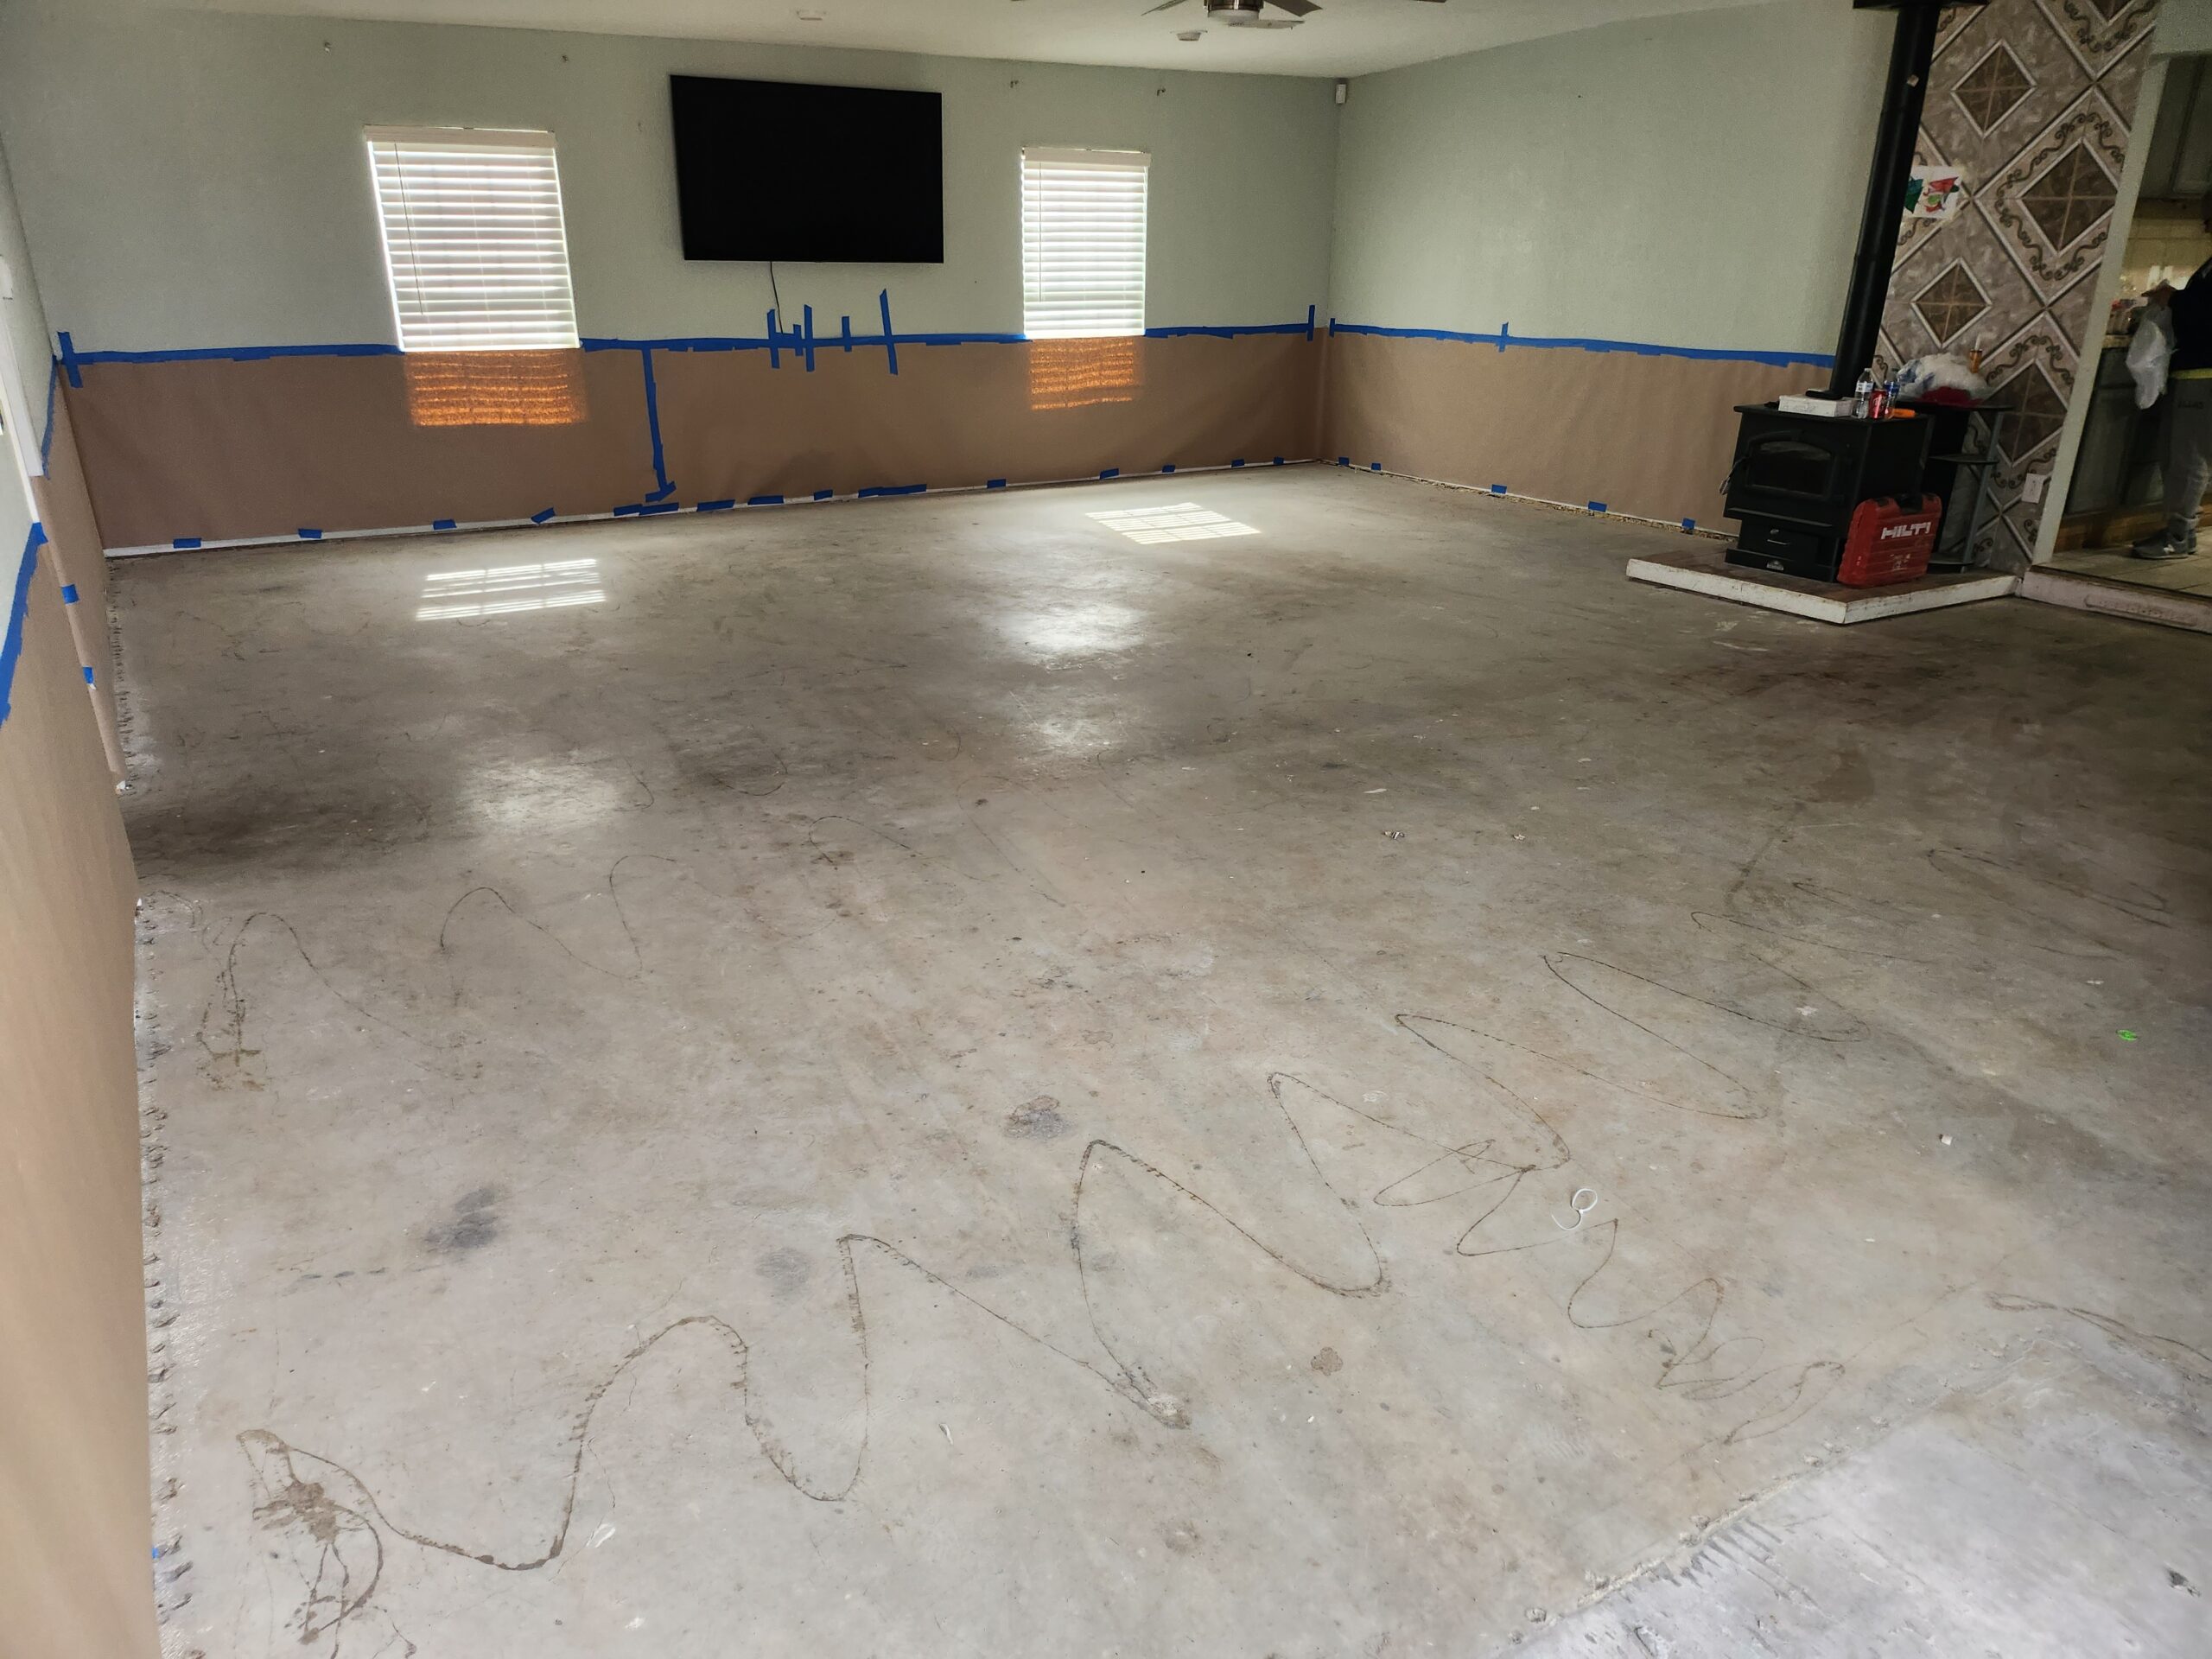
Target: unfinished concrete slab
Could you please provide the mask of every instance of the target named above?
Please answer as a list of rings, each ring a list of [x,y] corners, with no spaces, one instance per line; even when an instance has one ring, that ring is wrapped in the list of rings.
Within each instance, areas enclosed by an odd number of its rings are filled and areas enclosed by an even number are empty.
[[[2212,1538],[2202,1495],[2211,1160],[2202,1135],[2212,695],[2200,640],[2037,606],[1972,607],[1849,632],[1619,581],[1621,561],[1669,536],[1390,480],[1310,470],[134,562],[116,571],[140,869],[160,1576],[176,1654],[1473,1655],[1547,1641],[1587,1652],[1976,1652],[1913,1610],[2032,1591],[2050,1619],[1996,1650],[2075,1655],[2093,1627],[2156,1653],[2204,1650]],[[1830,1648],[1758,1647],[1688,1550],[1785,1552],[1814,1510],[1919,1538],[1936,1491],[1949,1548],[1829,1609]],[[1256,533],[1140,542],[1100,512],[1191,506]],[[2053,1540],[2088,1540],[2126,1572],[2051,1571]]]

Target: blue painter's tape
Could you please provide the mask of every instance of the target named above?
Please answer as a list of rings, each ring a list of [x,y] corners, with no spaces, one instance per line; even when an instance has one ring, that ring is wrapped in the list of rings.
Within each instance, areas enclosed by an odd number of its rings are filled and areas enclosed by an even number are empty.
[[[887,288],[880,293],[880,306],[883,331],[883,342],[886,346],[890,373],[898,375],[897,342],[893,329]]]
[[[1340,467],[1348,467],[1351,464],[1350,456],[1340,455],[1338,459],[1337,464]]]
[[[1233,470],[1244,467],[1247,464],[1246,461],[1242,458],[1232,459],[1230,466]]]
[[[861,499],[869,499],[919,494],[926,492],[926,486],[922,484],[903,486],[865,487],[857,492]]]
[[[65,604],[73,604],[79,602],[79,593],[74,584],[64,584],[61,592]]]
[[[841,330],[842,351],[849,355],[852,353],[854,341],[849,315],[842,318]]]
[[[1231,326],[1182,326],[1147,328],[1143,336],[1148,339],[1199,337],[1225,339],[1256,335],[1294,335],[1307,333],[1310,324],[1302,322],[1276,324]]]
[[[1607,512],[1607,505],[1600,501],[1592,500],[1586,504],[1589,511],[1594,513],[1604,513]]]
[[[1286,465],[1286,458],[1279,455],[1272,458],[1271,466],[1281,467]]]
[[[1503,351],[1509,342],[1515,349],[1572,349],[1599,353],[1620,353],[1693,360],[1754,363],[1771,366],[1833,367],[1833,355],[1808,351],[1773,351],[1727,347],[1694,347],[1599,338],[1512,336],[1508,327],[1495,334],[1459,331],[1349,323],[1332,321],[1332,332],[1387,338],[1427,339],[1461,343],[1494,345]]]
[[[633,503],[614,506],[613,515],[618,518],[641,515],[645,511],[645,503]]]
[[[642,516],[654,516],[677,512],[681,510],[679,502],[666,502],[656,505],[645,505],[641,510]]]
[[[14,671],[22,651],[30,585],[36,563],[37,550],[48,539],[42,524],[35,521],[29,527],[5,624],[4,634],[0,636],[0,722],[4,722],[9,712]]]
[[[532,515],[531,522],[537,524],[543,524],[549,522],[556,516],[556,509],[549,507],[536,514]]]
[[[988,480],[986,485],[987,489],[1001,490],[1007,487],[1007,480],[1002,478]]]
[[[710,501],[703,501],[696,505],[696,511],[699,512],[718,512],[733,510],[737,504],[733,498]]]
[[[1379,461],[1370,463],[1370,471],[1378,473],[1383,470]]]
[[[1684,518],[1681,522],[1681,527],[1687,533],[1694,533],[1696,529],[1696,521],[1691,518]]]
[[[805,366],[808,372],[814,372],[816,366],[816,347],[812,307],[809,304],[803,307],[804,336],[804,350]]]
[[[95,683],[94,669],[90,665],[84,665],[81,670],[85,683],[90,685]]]
[[[1162,474],[1173,474],[1177,469],[1176,465],[1171,462],[1164,464],[1161,469]]]
[[[75,353],[71,331],[59,331],[57,338],[60,347],[60,360],[72,388],[81,388],[83,383],[79,371],[79,365],[83,359]]]
[[[1497,342],[1497,349],[1501,355],[1504,353],[1510,337],[1510,322],[1502,323]]]
[[[452,518],[440,518],[433,521],[431,527],[433,530],[445,531],[457,529],[457,521]]]
[[[824,489],[815,492],[811,499],[817,502],[829,500],[834,498],[834,491]]]
[[[1306,337],[1309,342],[1314,339],[1317,308],[1316,305],[1309,304],[1306,327]]]
[[[763,494],[748,497],[747,505],[783,505],[785,498],[780,494]]]
[[[1097,475],[1101,480],[1105,480],[1118,478],[1121,474],[1121,469],[1117,467],[1103,468]]]
[[[188,361],[258,361],[296,357],[374,357],[402,355],[399,346],[382,343],[341,343],[291,346],[238,346],[162,350],[106,350],[75,352],[67,333],[60,335],[64,346],[63,364],[66,372],[74,365],[109,363],[162,363]],[[71,385],[81,386],[81,380],[71,372]]]
[[[320,528],[301,527],[296,533],[301,540],[315,541],[322,538],[323,532]]]
[[[662,501],[675,491],[666,470],[661,426],[658,406],[657,382],[652,346],[641,348],[644,385],[653,467],[657,488],[645,498],[648,503]]]
[[[1491,494],[1498,496],[1503,496],[1508,493],[1508,486],[1502,483],[1497,483],[1490,486]]]
[[[180,550],[188,550],[201,548],[203,540],[198,537],[173,537],[172,545],[173,549]]]
[[[900,334],[895,337],[899,343],[940,346],[982,344],[1027,344],[1030,337],[1020,334],[971,334],[925,333]]]
[[[780,353],[777,312],[772,308],[765,314],[767,334],[767,344],[772,368],[779,367]]]

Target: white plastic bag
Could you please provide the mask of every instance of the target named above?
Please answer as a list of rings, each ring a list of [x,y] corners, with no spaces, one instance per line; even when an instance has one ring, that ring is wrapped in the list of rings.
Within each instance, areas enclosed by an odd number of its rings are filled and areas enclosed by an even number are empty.
[[[2163,304],[2145,307],[2126,353],[2127,366],[2136,384],[2136,400],[2139,410],[2150,409],[2164,391],[2170,362],[2176,343],[2170,311]]]

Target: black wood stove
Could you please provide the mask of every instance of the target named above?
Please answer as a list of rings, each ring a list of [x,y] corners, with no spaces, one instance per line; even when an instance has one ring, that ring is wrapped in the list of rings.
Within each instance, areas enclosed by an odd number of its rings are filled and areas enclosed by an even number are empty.
[[[1723,510],[1743,526],[1727,562],[1827,582],[1835,581],[1853,513],[1860,502],[1874,498],[1916,495],[1922,489],[1934,423],[1920,418],[1872,420],[1795,414],[1764,404],[1737,406],[1742,418]]]

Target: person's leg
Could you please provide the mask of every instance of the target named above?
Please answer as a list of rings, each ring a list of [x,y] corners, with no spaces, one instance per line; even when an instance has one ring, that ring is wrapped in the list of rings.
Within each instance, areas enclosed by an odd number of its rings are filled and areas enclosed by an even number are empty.
[[[2162,534],[2138,545],[2137,555],[2148,558],[2173,558],[2189,556],[2196,551],[2197,523],[2209,477],[2212,477],[2212,380],[2190,379],[2174,381],[2164,480],[2166,520]]]

